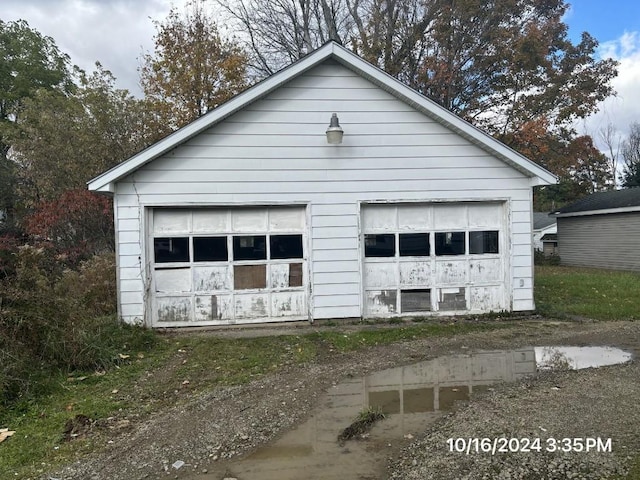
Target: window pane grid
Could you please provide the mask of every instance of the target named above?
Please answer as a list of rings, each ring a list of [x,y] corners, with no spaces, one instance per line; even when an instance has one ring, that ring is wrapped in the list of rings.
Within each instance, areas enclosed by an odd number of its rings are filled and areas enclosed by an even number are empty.
[[[430,233],[399,233],[399,256],[430,256]]]
[[[222,236],[220,237],[193,237],[193,262],[201,262],[228,261],[228,253],[227,236]]]
[[[499,253],[498,231],[474,231],[469,233],[469,250],[470,254],[495,254]]]
[[[189,237],[158,237],[154,239],[154,262],[157,263],[182,263],[190,261],[190,241]]]
[[[395,234],[366,234],[364,239],[365,249],[365,257],[396,257],[396,246]]]
[[[453,232],[439,232],[435,233],[435,252],[436,256],[450,256],[465,255],[465,250],[466,235],[464,231],[455,231]]]
[[[499,254],[499,231],[493,230],[491,231],[458,231],[442,232],[428,233],[373,233],[364,235],[364,243],[365,257],[370,258],[428,256],[452,256],[488,254]],[[434,245],[433,252],[431,248],[432,240]]]

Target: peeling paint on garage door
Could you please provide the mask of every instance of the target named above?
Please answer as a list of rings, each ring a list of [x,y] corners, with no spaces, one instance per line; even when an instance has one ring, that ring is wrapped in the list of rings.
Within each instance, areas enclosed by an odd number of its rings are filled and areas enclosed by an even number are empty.
[[[506,230],[505,202],[456,202],[451,203],[397,204],[364,204],[361,209],[362,220],[364,313],[371,318],[408,314],[432,313],[485,312],[507,309],[506,277],[505,273],[509,249],[505,246]]]
[[[152,257],[152,284],[153,322],[155,326],[209,325],[276,320],[296,320],[308,318],[308,285],[306,215],[305,207],[259,207],[253,208],[210,208],[194,209],[172,208],[154,208],[150,217],[149,251]]]

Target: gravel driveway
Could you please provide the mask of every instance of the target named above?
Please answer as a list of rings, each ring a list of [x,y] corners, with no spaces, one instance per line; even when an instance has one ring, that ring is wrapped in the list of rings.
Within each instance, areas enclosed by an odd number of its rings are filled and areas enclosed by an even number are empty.
[[[572,323],[538,321],[525,322],[505,330],[469,334],[448,338],[439,337],[370,348],[347,354],[330,353],[303,367],[293,366],[240,387],[221,388],[194,397],[186,404],[155,414],[144,422],[121,434],[101,452],[89,456],[49,476],[62,479],[96,479],[190,478],[199,474],[215,472],[229,459],[253,451],[305,419],[325,390],[342,379],[449,354],[484,349],[513,348],[534,345],[613,345],[640,354],[640,322]],[[632,455],[640,451],[640,364],[634,361],[625,365],[578,371],[556,371],[510,385],[500,385],[444,418],[426,432],[391,452],[387,470],[380,472],[379,478],[407,479],[502,478],[506,479],[571,478],[606,478],[625,473]],[[598,437],[612,440],[612,452],[552,453],[472,454],[449,452],[446,441],[450,438],[484,438],[555,438]],[[257,335],[256,331],[236,331],[209,332],[221,336]],[[299,334],[325,327],[309,327],[293,332]]]
[[[571,478],[590,479],[617,478],[626,474],[630,454],[640,451],[640,409],[638,405],[640,363],[634,362],[629,364],[579,371],[555,372],[536,379],[498,388],[449,416],[419,439],[404,449],[390,469],[392,479],[564,479]],[[514,452],[493,454],[493,439],[502,439],[499,446]],[[483,453],[474,440],[488,438],[484,446],[490,453]],[[455,443],[446,440],[459,438],[457,452]],[[471,438],[470,453],[465,450]],[[588,438],[590,451],[585,453]]]

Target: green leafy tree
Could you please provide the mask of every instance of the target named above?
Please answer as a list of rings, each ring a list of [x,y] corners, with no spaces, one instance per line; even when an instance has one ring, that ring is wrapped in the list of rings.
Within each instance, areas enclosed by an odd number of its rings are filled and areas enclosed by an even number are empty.
[[[629,165],[625,167],[623,182],[623,187],[625,188],[640,187],[640,163],[634,163],[636,164]]]
[[[15,215],[14,211],[16,202],[15,183],[16,167],[11,158],[12,140],[20,136],[20,123],[23,107],[26,100],[33,97],[38,90],[68,92],[73,89],[72,72],[69,57],[60,51],[52,38],[44,36],[32,28],[23,20],[8,22],[0,21],[0,208],[6,216],[5,226],[13,224]]]
[[[115,88],[115,77],[98,63],[93,74],[80,73],[77,88],[71,93],[40,89],[23,102],[20,123],[20,134],[12,141],[16,168],[17,188],[23,209],[31,209],[42,201],[52,201],[68,190],[84,188],[87,181],[139,151],[148,143],[144,123],[146,118],[143,102],[134,98],[128,91]]]
[[[188,4],[184,15],[180,15],[175,7],[170,12],[166,20],[156,24],[155,49],[153,54],[145,54],[140,72],[142,86],[151,114],[152,127],[160,137],[183,126],[221,104],[246,87],[246,55],[233,41],[223,39],[214,20],[205,10],[202,1],[196,0]]]

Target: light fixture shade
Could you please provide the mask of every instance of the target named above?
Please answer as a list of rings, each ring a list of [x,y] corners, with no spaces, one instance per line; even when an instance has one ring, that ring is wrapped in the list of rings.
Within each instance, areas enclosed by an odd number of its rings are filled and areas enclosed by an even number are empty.
[[[339,124],[339,120],[336,113],[333,113],[331,119],[330,124],[326,132],[327,142],[330,144],[341,144],[342,142],[344,132]]]

